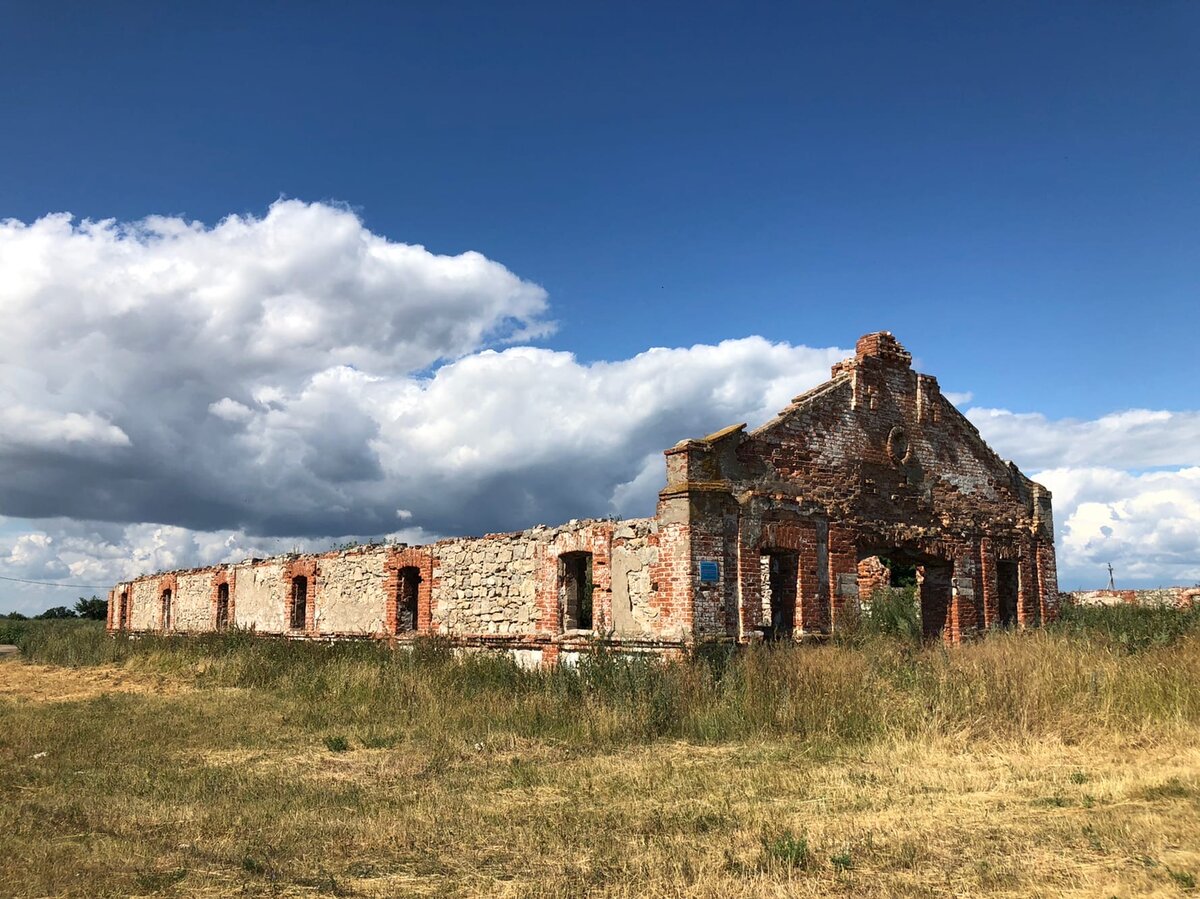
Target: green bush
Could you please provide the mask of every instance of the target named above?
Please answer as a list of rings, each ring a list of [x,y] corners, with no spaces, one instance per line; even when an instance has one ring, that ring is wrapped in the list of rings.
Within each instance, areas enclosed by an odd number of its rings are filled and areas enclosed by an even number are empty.
[[[21,645],[22,639],[29,626],[28,620],[18,620],[3,618],[0,621],[0,644]]]
[[[869,605],[862,617],[861,627],[865,633],[894,638],[910,643],[921,641],[922,629],[916,585],[907,587],[878,589],[872,593]]]

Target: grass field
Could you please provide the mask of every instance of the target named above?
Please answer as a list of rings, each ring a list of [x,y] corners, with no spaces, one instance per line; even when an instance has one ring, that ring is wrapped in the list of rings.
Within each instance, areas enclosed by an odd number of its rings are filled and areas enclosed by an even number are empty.
[[[575,671],[524,672],[495,657],[458,658],[434,643],[407,654],[368,644],[289,644],[234,634],[202,638],[112,639],[88,624],[25,623],[9,635],[26,650],[21,660],[0,662],[0,895],[903,896],[1186,896],[1200,877],[1200,617],[1195,613],[1118,609],[1075,613],[1050,631],[995,635],[953,651],[865,633],[835,645],[718,653],[675,664],[637,664],[604,657]]]

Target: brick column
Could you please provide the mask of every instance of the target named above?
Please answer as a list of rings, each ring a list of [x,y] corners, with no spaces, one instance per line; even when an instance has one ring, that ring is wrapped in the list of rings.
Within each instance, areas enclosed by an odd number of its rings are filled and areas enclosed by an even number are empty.
[[[561,615],[558,596],[559,560],[557,554],[552,553],[548,544],[541,541],[534,543],[533,557],[535,586],[535,603],[537,611],[536,629],[539,634],[546,636],[559,634],[561,630]]]
[[[961,554],[957,554],[953,562],[951,606],[945,635],[950,643],[960,643],[964,636],[973,632],[978,628],[980,617],[977,613],[976,602],[977,575],[979,568],[974,547],[968,547]]]
[[[692,535],[689,524],[661,524],[658,535],[659,560],[649,566],[653,595],[650,601],[651,607],[659,612],[659,636],[666,636],[677,630],[690,639],[693,635],[693,606],[694,600],[691,551]]]
[[[1056,564],[1056,551],[1052,540],[1039,539],[1036,543],[1036,569],[1038,573],[1039,594],[1041,617],[1044,624],[1057,619],[1059,611],[1059,599]]]
[[[739,639],[745,639],[747,635],[756,631],[761,622],[762,610],[762,578],[761,555],[751,534],[747,521],[740,522],[737,544],[738,562],[738,597],[740,622]]]
[[[824,521],[816,522],[802,522],[797,525],[799,549],[797,604],[797,627],[805,633],[827,633],[830,629],[830,590],[828,540],[828,526]]]
[[[985,537],[980,540],[979,557],[980,561],[978,582],[980,603],[982,611],[982,620],[979,627],[987,629],[994,626],[998,618],[998,596],[996,558],[994,548],[990,538]]]
[[[1021,548],[1021,554],[1018,560],[1019,580],[1018,609],[1018,626],[1022,628],[1036,626],[1040,623],[1040,590],[1037,566],[1037,557],[1036,538],[1029,537]]]
[[[835,630],[841,623],[848,607],[853,609],[858,603],[857,564],[857,543],[854,530],[831,524],[828,533],[828,555],[830,598],[830,631]]]

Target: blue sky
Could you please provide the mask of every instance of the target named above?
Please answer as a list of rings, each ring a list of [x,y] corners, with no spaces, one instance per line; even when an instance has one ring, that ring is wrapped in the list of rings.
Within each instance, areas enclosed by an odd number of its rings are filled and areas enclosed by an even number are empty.
[[[126,223],[161,214],[214,225],[232,213],[262,218],[279,197],[348,205],[369,235],[450,255],[474,250],[545,292],[545,309],[500,310],[483,322],[479,339],[407,356],[413,378],[484,349],[518,343],[573,354],[579,366],[627,362],[651,347],[688,347],[759,335],[773,345],[847,348],[867,330],[892,329],[946,389],[973,395],[962,404],[1043,416],[1055,434],[1112,432],[1112,416],[1134,408],[1170,412],[1132,450],[1060,464],[1051,449],[1023,456],[1029,420],[1007,417],[989,437],[1028,470],[1071,469],[1081,502],[1120,503],[1120,493],[1087,494],[1083,469],[1177,474],[1198,464],[1188,447],[1195,403],[1200,213],[1200,6],[1193,3],[407,4],[0,4],[0,217],[31,223],[53,212]],[[0,508],[12,573],[70,579],[91,570],[54,555],[14,557],[21,536],[92,527],[81,522],[244,529],[282,540],[290,525],[312,539],[322,524],[304,516],[254,523],[232,505],[159,514],[101,503],[38,506],[11,496]],[[1147,582],[1198,573],[1192,492],[1169,512],[1142,510],[1144,519],[1176,518],[1174,559],[1141,572]],[[55,414],[78,414],[96,440],[142,399],[117,391],[106,407],[59,403]],[[0,471],[41,485],[81,482],[101,469],[62,465],[35,477],[23,461]],[[729,410],[759,410],[767,393],[750,388]],[[326,447],[313,452],[354,465],[356,449]],[[1080,584],[1099,558],[1094,545],[1073,576]],[[644,434],[613,451],[643,452]],[[630,481],[616,471],[596,495]],[[313,371],[279,389],[302,391]],[[227,421],[251,419],[230,405]]]

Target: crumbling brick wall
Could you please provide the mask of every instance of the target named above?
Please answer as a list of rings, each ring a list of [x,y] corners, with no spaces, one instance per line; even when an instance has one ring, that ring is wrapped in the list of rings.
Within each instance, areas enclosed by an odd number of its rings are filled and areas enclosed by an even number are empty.
[[[997,584],[1016,585],[1015,624],[1032,625],[1056,615],[1057,599],[1050,494],[990,451],[974,427],[941,395],[936,379],[911,371],[911,357],[889,333],[881,332],[860,339],[855,357],[833,367],[833,379],[797,398],[780,415],[752,433],[737,425],[699,440],[684,441],[668,451],[668,485],[660,495],[659,516],[687,529],[688,544],[678,549],[690,572],[676,589],[676,600],[695,609],[694,637],[745,639],[752,635],[762,608],[762,553],[795,554],[795,633],[830,633],[859,601],[858,563],[882,553],[920,566],[923,615],[927,633],[953,641],[996,622]],[[704,584],[700,571],[717,565],[724,574],[717,583]],[[998,582],[996,570],[1010,563],[1009,576]],[[740,606],[741,617],[721,613]],[[729,547],[738,546],[737,558],[730,560]]]
[[[868,602],[875,592],[882,589],[887,589],[891,587],[891,571],[878,556],[871,556],[861,560],[857,565],[857,580],[860,602]]]

